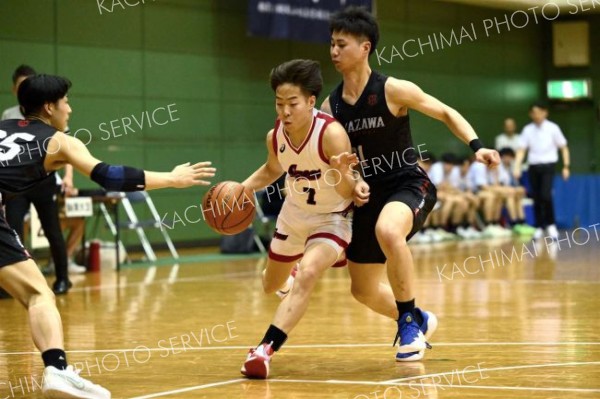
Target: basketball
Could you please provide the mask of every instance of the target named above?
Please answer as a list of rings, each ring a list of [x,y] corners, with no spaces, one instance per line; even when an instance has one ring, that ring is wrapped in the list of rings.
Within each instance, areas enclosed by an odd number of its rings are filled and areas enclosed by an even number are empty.
[[[212,186],[203,198],[202,204],[205,221],[213,230],[220,234],[229,235],[237,234],[247,229],[253,222],[256,211],[253,193],[245,188],[242,184],[232,181],[225,181]]]

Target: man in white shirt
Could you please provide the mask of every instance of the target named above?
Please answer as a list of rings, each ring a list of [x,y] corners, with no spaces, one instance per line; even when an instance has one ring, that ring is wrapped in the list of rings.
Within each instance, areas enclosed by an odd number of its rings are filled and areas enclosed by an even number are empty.
[[[35,70],[31,67],[27,65],[21,65],[17,67],[12,76],[12,80],[13,84],[12,88],[12,92],[16,99],[18,89],[21,83],[28,77],[36,74]],[[15,106],[5,109],[2,114],[0,120],[15,119],[25,119],[21,112],[19,104],[15,105]]]
[[[510,148],[516,152],[520,147],[520,134],[516,133],[517,129],[515,121],[511,118],[507,118],[504,122],[504,132],[497,136],[495,140],[495,149],[499,151],[504,148]]]
[[[515,164],[514,175],[517,180],[521,177],[521,167],[526,151],[528,152],[529,174],[534,205],[534,209],[537,229],[534,235],[536,239],[542,238],[544,228],[548,236],[558,239],[558,232],[555,225],[552,191],[555,168],[558,158],[558,150],[561,150],[563,165],[562,173],[563,179],[567,180],[570,175],[570,155],[566,140],[559,126],[555,123],[547,120],[548,112],[547,107],[539,102],[530,107],[529,115],[533,122],[524,127],[520,139],[520,148],[517,152]]]

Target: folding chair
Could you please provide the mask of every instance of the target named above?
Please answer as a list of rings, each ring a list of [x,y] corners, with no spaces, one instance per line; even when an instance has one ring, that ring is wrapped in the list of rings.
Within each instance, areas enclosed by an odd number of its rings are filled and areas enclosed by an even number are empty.
[[[123,196],[121,202],[127,217],[127,221],[119,222],[117,226],[107,209],[101,203],[101,209],[105,219],[113,235],[117,234],[116,230],[120,229],[135,230],[148,260],[153,261],[157,260],[156,255],[147,237],[144,229],[149,228],[155,228],[160,230],[165,241],[174,259],[179,259],[178,253],[166,229],[162,228],[162,222],[155,206],[149,194],[145,191],[139,191],[135,192],[122,193]],[[152,218],[145,220],[140,220],[134,209],[143,203],[150,211]],[[122,249],[122,243],[118,243]]]

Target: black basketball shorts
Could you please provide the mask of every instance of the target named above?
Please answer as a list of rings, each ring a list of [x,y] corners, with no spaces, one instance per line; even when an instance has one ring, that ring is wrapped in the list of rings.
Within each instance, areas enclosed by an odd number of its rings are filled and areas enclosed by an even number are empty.
[[[22,244],[21,241],[16,233],[8,224],[5,219],[4,212],[0,210],[0,268],[32,258]]]
[[[348,260],[357,263],[385,263],[386,258],[376,238],[375,227],[380,213],[386,204],[397,201],[406,204],[413,212],[413,227],[406,239],[408,240],[421,229],[427,217],[433,208],[437,200],[437,191],[425,172],[420,167],[404,169],[398,172],[369,183],[370,187],[370,197],[368,203],[354,209],[352,229],[352,240],[347,250]]]

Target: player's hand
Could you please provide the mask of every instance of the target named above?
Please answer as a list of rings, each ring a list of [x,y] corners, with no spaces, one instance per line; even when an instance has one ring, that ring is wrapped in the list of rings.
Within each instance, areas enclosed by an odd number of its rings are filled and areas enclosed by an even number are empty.
[[[359,160],[356,154],[352,153],[344,152],[330,158],[330,166],[336,169],[342,173],[346,173],[350,171],[354,165],[358,164]]]
[[[562,170],[562,176],[564,181],[566,181],[568,180],[570,176],[570,172],[569,167],[565,166],[564,166]]]
[[[370,187],[366,182],[361,180],[356,184],[354,189],[353,198],[354,204],[358,207],[368,203],[370,195]]]
[[[193,165],[188,162],[177,166],[170,172],[173,180],[173,184],[172,187],[177,188],[184,188],[197,185],[201,185],[205,186],[210,185],[210,181],[202,179],[210,178],[215,176],[216,169],[210,166],[212,162],[200,162]]]
[[[486,165],[491,169],[497,167],[500,163],[500,158],[499,154],[496,150],[484,148],[481,148],[475,153],[476,161],[480,162]]]
[[[61,187],[61,191],[65,193],[65,195],[69,196],[74,187],[73,186],[73,180],[72,176],[69,176],[65,175],[62,179]]]

